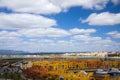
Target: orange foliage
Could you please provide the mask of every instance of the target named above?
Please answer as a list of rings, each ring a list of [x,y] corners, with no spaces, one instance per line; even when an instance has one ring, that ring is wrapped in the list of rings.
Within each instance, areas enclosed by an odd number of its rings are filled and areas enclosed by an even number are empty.
[[[33,74],[37,76],[38,77],[42,77],[46,75],[49,70],[49,69],[41,67],[42,66],[33,66],[33,67],[26,69],[24,73],[28,76],[33,75]]]

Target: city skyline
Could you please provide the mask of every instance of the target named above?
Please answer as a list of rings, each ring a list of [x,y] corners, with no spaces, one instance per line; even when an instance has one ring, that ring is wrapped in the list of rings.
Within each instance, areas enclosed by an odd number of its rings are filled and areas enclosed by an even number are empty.
[[[27,0],[23,1],[19,0],[0,0],[0,50],[16,50],[20,51],[39,52],[81,52],[92,51],[90,52],[97,51],[120,51],[120,1],[118,0],[73,0]]]

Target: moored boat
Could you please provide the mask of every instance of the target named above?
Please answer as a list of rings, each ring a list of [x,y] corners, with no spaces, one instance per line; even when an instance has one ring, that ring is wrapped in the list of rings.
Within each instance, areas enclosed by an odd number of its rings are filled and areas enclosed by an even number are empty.
[[[116,73],[120,74],[120,70],[117,68],[111,68],[108,73]]]
[[[108,71],[106,70],[101,69],[97,69],[96,74],[108,74]]]

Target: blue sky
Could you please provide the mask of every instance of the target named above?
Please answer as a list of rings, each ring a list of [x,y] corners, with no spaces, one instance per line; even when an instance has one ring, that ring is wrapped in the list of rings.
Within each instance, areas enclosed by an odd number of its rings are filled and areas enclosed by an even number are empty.
[[[99,51],[120,51],[120,0],[27,0],[23,1],[19,0],[0,0],[0,49],[9,50],[19,50],[33,52],[79,52],[92,51],[90,52]]]

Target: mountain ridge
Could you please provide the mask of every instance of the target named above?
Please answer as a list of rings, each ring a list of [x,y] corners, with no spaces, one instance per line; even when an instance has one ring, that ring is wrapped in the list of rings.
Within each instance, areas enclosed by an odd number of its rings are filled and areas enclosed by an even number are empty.
[[[30,53],[26,51],[22,51],[12,50],[0,50],[0,54],[21,54]]]

